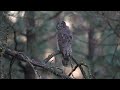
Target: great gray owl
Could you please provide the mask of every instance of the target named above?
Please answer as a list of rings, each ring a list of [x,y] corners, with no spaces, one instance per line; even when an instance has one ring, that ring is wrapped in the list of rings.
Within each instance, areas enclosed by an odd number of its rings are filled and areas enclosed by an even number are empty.
[[[61,22],[58,22],[56,27],[57,31],[57,39],[58,47],[63,57],[63,58],[62,62],[63,66],[67,66],[71,55],[72,53],[72,47],[71,49],[72,39],[73,37],[71,31],[70,31],[68,26],[65,25],[67,24],[63,21],[59,21]]]

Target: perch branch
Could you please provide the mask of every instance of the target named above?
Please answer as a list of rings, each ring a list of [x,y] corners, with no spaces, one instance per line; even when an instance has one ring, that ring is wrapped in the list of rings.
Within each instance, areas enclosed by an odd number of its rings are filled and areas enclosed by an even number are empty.
[[[57,55],[61,53],[58,51],[55,52],[50,55],[45,59],[44,60],[46,64],[52,57]]]
[[[42,62],[38,62],[32,59],[32,60],[25,55],[20,53],[21,52],[14,51],[13,49],[13,51],[9,49],[6,49],[3,55],[4,56],[7,58],[9,58],[11,56],[15,57],[17,61],[18,60],[19,60],[31,63],[33,66],[41,67],[42,68],[56,75],[57,76],[62,78],[63,79],[73,79],[69,77],[63,73],[62,73],[56,68],[52,66],[51,68],[49,65],[48,65]],[[26,57],[27,57],[27,58],[26,59]]]

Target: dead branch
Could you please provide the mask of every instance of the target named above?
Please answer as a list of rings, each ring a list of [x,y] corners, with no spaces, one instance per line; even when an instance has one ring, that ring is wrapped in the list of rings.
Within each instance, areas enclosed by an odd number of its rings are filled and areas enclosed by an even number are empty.
[[[69,76],[77,69],[78,65],[76,65],[68,75]]]
[[[57,55],[61,53],[58,51],[55,52],[50,55],[45,59],[44,60],[46,64],[52,57]]]
[[[82,66],[83,65],[89,69],[88,66],[82,63],[79,64],[72,55],[70,58],[76,63],[74,64],[77,64],[76,68],[78,66],[80,69],[84,78],[87,79],[88,78]]]
[[[73,79],[63,73],[60,72],[60,70],[57,70],[59,69],[53,66],[52,67],[47,64],[46,64],[43,62],[42,61],[38,62],[35,60],[31,59],[22,53],[9,49],[6,49],[4,53],[3,54],[4,57],[6,58],[10,58],[11,56],[16,58],[16,60],[18,60],[31,63],[33,66],[41,67],[42,68],[50,72],[63,79]]]

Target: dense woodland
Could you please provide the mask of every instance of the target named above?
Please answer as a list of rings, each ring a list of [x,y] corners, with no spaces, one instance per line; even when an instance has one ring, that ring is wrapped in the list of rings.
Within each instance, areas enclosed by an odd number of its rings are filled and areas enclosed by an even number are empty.
[[[120,29],[120,11],[0,11],[0,79],[119,79],[120,77]],[[72,46],[72,56],[69,63],[67,67],[62,66],[62,56],[57,47],[56,30],[56,25],[59,20],[63,20],[69,28],[73,35]]]

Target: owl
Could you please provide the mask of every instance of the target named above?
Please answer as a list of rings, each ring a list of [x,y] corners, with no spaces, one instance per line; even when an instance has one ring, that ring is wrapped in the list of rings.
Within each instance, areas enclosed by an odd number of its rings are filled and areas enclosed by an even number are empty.
[[[67,66],[70,59],[70,57],[72,54],[72,46],[71,48],[72,44],[72,38],[73,40],[72,32],[70,31],[68,26],[65,25],[67,24],[63,21],[59,21],[61,22],[58,22],[56,26],[57,32],[57,40],[58,48],[61,53],[63,58],[62,62],[63,66],[67,67],[65,66]]]

